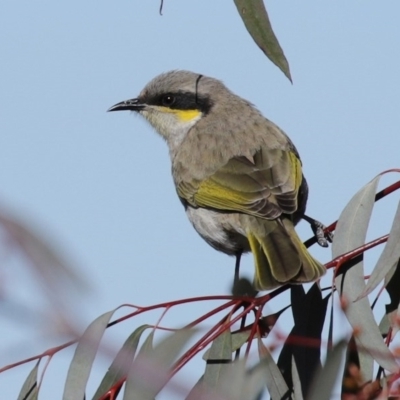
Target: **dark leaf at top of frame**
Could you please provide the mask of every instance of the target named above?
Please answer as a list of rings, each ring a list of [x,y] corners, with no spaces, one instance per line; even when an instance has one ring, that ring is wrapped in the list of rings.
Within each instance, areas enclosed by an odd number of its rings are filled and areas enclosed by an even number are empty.
[[[292,81],[288,62],[280,45],[273,31],[268,15],[267,11],[262,0],[234,0],[236,6],[246,28],[256,43],[264,53],[285,75],[292,83]]]
[[[324,323],[329,296],[322,298],[322,294],[318,284],[315,283],[305,295],[304,290],[301,285],[293,285],[291,289],[292,308],[295,324],[286,341],[278,359],[278,365],[290,390],[293,390],[292,367],[292,358],[294,358],[299,376],[303,394],[305,398],[308,391],[314,375],[318,371],[321,366],[320,359],[321,336]]]

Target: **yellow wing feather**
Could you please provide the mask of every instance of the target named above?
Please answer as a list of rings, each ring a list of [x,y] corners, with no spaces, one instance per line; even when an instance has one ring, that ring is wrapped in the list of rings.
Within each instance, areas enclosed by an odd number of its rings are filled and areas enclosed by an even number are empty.
[[[178,185],[178,194],[194,207],[206,207],[231,212],[238,212],[268,219],[278,218],[281,213],[291,214],[297,210],[297,196],[302,180],[301,162],[293,152],[277,149],[271,149],[264,151],[262,149],[254,154],[254,164],[245,157],[235,157],[205,180],[191,183],[183,182]]]

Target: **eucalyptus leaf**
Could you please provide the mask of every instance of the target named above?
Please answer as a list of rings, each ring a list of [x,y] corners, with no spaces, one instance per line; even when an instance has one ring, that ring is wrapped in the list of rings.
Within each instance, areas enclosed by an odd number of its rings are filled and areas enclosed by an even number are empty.
[[[339,274],[335,280],[335,284],[340,294],[346,301],[347,305],[344,309],[345,314],[351,325],[357,332],[356,340],[357,346],[361,347],[360,356],[360,365],[363,377],[367,381],[372,379],[372,360],[374,359],[383,367],[392,372],[398,371],[398,367],[392,354],[384,344],[367,297],[363,298],[356,302],[355,301],[365,290],[363,262],[361,261],[343,274]],[[364,244],[369,223],[374,203],[376,190],[380,177],[378,176],[357,192],[343,210],[338,221],[332,246],[332,253],[335,258]]]
[[[192,329],[181,329],[168,336],[153,348],[151,344],[153,339],[153,332],[143,345],[138,355],[133,362],[127,378],[123,400],[153,400],[170,378],[170,371],[172,364],[188,341],[196,331]]]
[[[38,398],[38,394],[37,377],[40,360],[39,360],[30,372],[23,385],[20,392],[18,397],[17,400],[37,400]]]
[[[131,365],[137,349],[141,336],[146,329],[151,327],[148,325],[142,325],[131,334],[125,342],[113,361],[92,399],[97,400],[101,398],[106,393],[118,382],[122,379],[127,376],[129,369]]]
[[[324,367],[318,372],[314,378],[314,381],[311,387],[309,395],[307,398],[309,400],[330,400],[332,397],[332,393],[339,374],[341,370],[340,366],[344,357],[344,353],[346,348],[346,341],[341,341],[328,353],[326,361]]]
[[[385,314],[382,318],[380,323],[379,324],[379,329],[383,337],[386,337],[388,333],[390,328],[391,328],[389,319],[387,314]]]
[[[303,397],[301,383],[298,371],[296,365],[294,357],[292,357],[292,376],[293,388],[294,400],[303,400]]]
[[[213,341],[207,361],[206,369],[204,375],[204,384],[211,388],[217,388],[221,373],[229,367],[232,359],[232,344],[231,333],[229,329],[228,329],[222,333]]]
[[[279,400],[287,397],[290,392],[290,390],[285,381],[280,369],[277,364],[272,357],[268,349],[266,348],[261,339],[259,339],[258,343],[259,347],[258,348],[263,367],[266,371],[265,379],[268,391],[270,395],[272,400]]]
[[[231,333],[231,348],[232,352],[234,352],[240,348],[247,342],[251,332],[251,328],[238,332]],[[211,348],[210,348],[203,354],[202,359],[206,362],[210,357],[211,359],[210,354]]]
[[[285,75],[292,83],[292,81],[288,62],[280,45],[273,31],[266,8],[262,0],[234,0],[235,4],[248,32],[249,32],[255,42],[264,53]]]
[[[214,389],[210,389],[210,387],[206,387],[206,391],[203,392],[203,396],[200,400],[207,400],[211,399],[220,400],[242,400],[243,398],[247,398],[251,399],[251,397],[243,397],[242,394],[246,380],[247,376],[246,371],[246,359],[240,359],[229,365],[229,368],[225,368],[221,373],[220,378],[218,382],[218,386]]]
[[[63,400],[72,400],[83,399],[85,395],[85,389],[98,348],[101,339],[110,320],[116,309],[103,314],[90,324],[81,337],[76,348],[73,358],[68,371],[63,396]]]
[[[397,208],[397,209],[389,235],[388,240],[371,274],[364,291],[359,297],[360,298],[365,297],[374,290],[377,286],[393,268],[397,263],[400,257],[400,201]]]

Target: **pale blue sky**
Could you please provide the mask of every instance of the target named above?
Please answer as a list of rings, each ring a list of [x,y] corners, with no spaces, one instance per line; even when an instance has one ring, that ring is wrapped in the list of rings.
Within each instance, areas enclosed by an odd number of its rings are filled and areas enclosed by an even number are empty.
[[[305,174],[311,188],[307,212],[327,224],[335,220],[352,194],[381,171],[399,166],[400,86],[400,38],[398,20],[400,5],[397,0],[380,2],[340,1],[270,1],[266,3],[276,33],[290,63],[293,85],[265,57],[248,35],[232,1],[166,0],[162,18],[158,13],[159,1],[84,2],[74,0],[66,1],[3,1],[0,7],[1,68],[0,81],[0,206],[33,223],[69,255],[71,262],[92,285],[92,294],[80,297],[73,312],[82,327],[101,314],[123,303],[148,304],[192,296],[228,293],[232,278],[234,260],[213,250],[199,238],[187,220],[173,187],[166,145],[143,121],[127,113],[106,114],[106,110],[115,103],[136,96],[145,84],[157,74],[172,69],[188,69],[221,79],[235,92],[250,101],[289,134],[302,156]],[[14,300],[38,309],[43,305],[37,284],[31,284],[26,265],[13,256],[1,270],[4,314],[1,323],[1,343],[2,365],[41,352],[59,340],[46,340],[50,327],[45,325],[35,326],[10,311],[7,301]],[[61,356],[57,356],[46,373],[42,399],[60,398],[66,370]],[[4,398],[15,398],[30,366],[0,374],[0,392]],[[371,237],[386,233],[391,221],[393,200],[379,207]],[[201,313],[202,308],[186,309],[169,320],[178,326]],[[131,321],[109,335],[122,341],[139,322]],[[252,278],[254,261],[249,255],[243,259],[242,273]],[[325,262],[330,259],[330,251],[313,246],[312,253]],[[185,375],[194,382],[201,373],[202,363]],[[301,224],[298,231],[305,240],[312,234],[307,224]],[[140,321],[157,322],[154,316]]]

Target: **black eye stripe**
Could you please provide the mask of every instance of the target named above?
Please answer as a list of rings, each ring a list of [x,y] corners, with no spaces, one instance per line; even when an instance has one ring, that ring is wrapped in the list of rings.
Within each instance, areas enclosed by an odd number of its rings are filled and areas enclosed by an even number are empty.
[[[168,107],[172,109],[189,110],[197,109],[206,114],[209,112],[212,106],[212,102],[208,96],[200,95],[196,95],[195,93],[187,92],[171,92],[157,95],[149,99],[145,99],[147,104],[155,105],[164,106]]]

